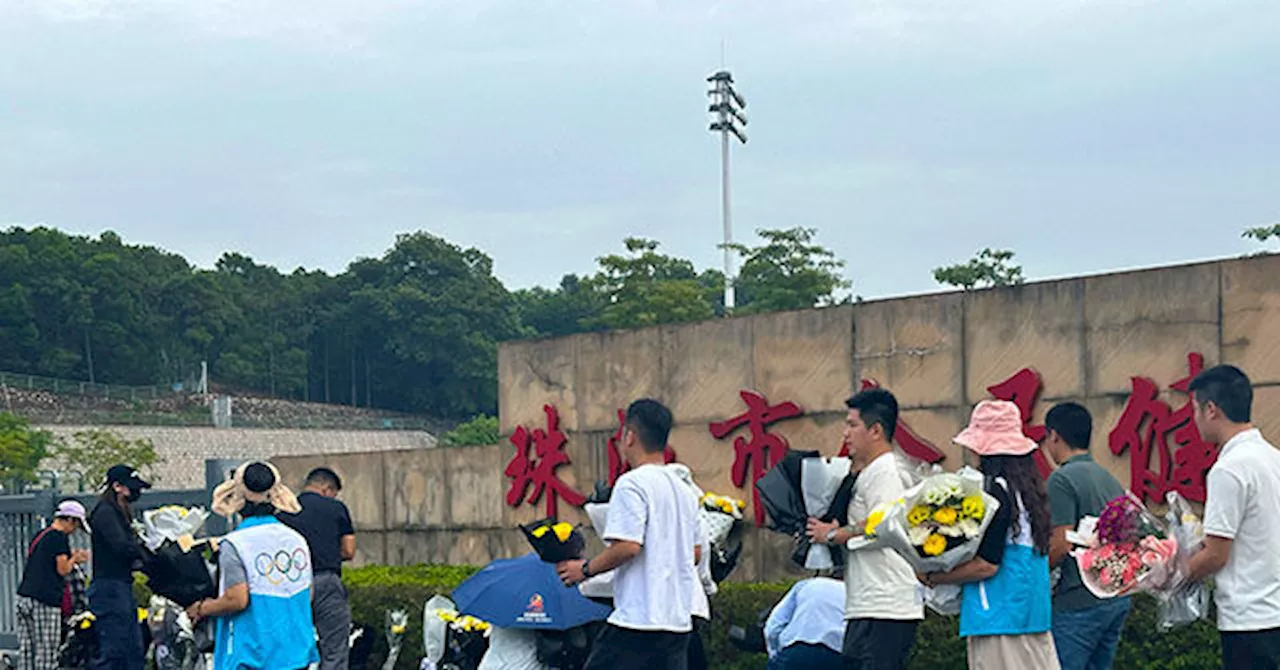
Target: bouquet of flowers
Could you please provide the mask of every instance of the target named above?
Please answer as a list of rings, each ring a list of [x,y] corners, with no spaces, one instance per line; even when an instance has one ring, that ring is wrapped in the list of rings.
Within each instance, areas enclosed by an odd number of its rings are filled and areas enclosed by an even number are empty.
[[[201,508],[185,508],[174,504],[144,512],[140,534],[145,550],[144,573],[148,575],[150,590],[184,608],[201,599],[217,597],[217,590],[215,580],[214,549],[204,540],[195,540],[194,536],[201,528],[210,515]]]
[[[581,558],[585,550],[585,538],[580,530],[572,524],[549,518],[526,525],[521,525],[520,528],[537,554],[543,561],[552,563]]]
[[[1159,520],[1146,509],[1139,500],[1130,493],[1109,501],[1097,518],[1087,517],[1081,519],[1071,540],[1084,546],[1073,551],[1083,584],[1097,598],[1109,598],[1131,594],[1138,590],[1153,590],[1166,581],[1178,548],[1177,541],[1168,537]]]
[[[450,600],[441,596],[435,596],[424,606],[424,639],[426,655],[422,662],[425,667],[442,668],[459,668],[469,670],[477,668],[488,648],[488,637],[491,630],[490,624],[469,615],[460,615]]]
[[[1203,545],[1203,525],[1201,520],[1192,510],[1189,503],[1177,492],[1170,492],[1166,495],[1167,507],[1165,519],[1170,535],[1177,543],[1177,553],[1174,558],[1172,575],[1167,583],[1155,593],[1158,602],[1157,623],[1160,630],[1167,632],[1180,626],[1192,623],[1199,619],[1207,619],[1209,614],[1210,589],[1204,582],[1192,582],[1188,580],[1188,566],[1190,559]]]
[[[973,558],[976,554],[984,534],[999,507],[999,502],[983,490],[983,477],[977,470],[966,468],[958,473],[946,473],[929,476],[907,492],[904,498],[891,505],[875,509],[869,516],[864,532],[868,537],[893,548],[908,561],[917,572],[945,572]]]

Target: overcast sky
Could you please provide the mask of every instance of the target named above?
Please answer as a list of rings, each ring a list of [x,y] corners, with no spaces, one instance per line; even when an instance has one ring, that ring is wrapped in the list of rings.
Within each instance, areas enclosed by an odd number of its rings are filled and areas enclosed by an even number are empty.
[[[705,76],[726,62],[748,100],[750,144],[733,150],[735,224],[741,240],[760,227],[810,226],[847,264],[858,294],[879,297],[931,289],[933,266],[965,259],[984,246],[1015,249],[1030,279],[1243,254],[1242,228],[1280,222],[1280,1],[850,0],[803,2],[460,0],[0,0],[0,224],[47,225],[92,235],[111,228],[129,241],[161,245],[207,268],[226,249],[290,270],[299,265],[337,271],[357,256],[380,255],[400,232],[423,229],[489,253],[507,285],[555,284],[563,273],[592,271],[595,257],[620,250],[623,236],[647,236],[703,267],[719,265],[719,144],[707,130]]]

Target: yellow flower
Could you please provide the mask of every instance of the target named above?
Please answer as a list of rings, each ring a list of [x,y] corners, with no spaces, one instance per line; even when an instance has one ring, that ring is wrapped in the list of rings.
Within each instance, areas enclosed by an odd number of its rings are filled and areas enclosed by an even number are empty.
[[[737,507],[737,508],[741,509],[745,508],[746,504],[746,502],[742,500],[736,500],[735,503]]]
[[[877,527],[883,522],[885,515],[884,509],[876,509],[871,512],[867,520],[864,532],[867,537],[874,537]]]
[[[78,627],[83,630],[90,628],[93,622],[93,617],[87,617],[81,621]]]
[[[908,521],[911,526],[919,526],[928,520],[931,515],[931,511],[929,507],[925,505],[915,505],[909,512],[907,517]]]
[[[720,508],[724,513],[729,514],[733,514],[734,508],[732,502],[726,500],[721,502]]]
[[[147,620],[148,616],[148,610],[144,608],[138,608],[137,611],[138,622],[143,622]]]
[[[962,502],[962,513],[965,518],[982,519],[985,514],[985,503],[983,497],[979,494],[975,494],[964,498]]]
[[[552,528],[557,538],[562,542],[568,541],[574,529],[572,525],[568,523],[561,522],[556,524]]]
[[[532,536],[539,539],[546,535],[546,534],[550,529],[550,527],[545,525],[534,529],[531,533]]]
[[[933,519],[937,522],[943,525],[952,525],[957,521],[958,513],[956,509],[952,507],[942,507],[934,512]]]
[[[936,534],[931,534],[925,542],[923,546],[924,553],[929,556],[937,556],[942,554],[946,548],[946,540],[943,536]]]
[[[393,625],[391,628],[391,632],[398,635],[404,633],[406,629],[406,625]]]

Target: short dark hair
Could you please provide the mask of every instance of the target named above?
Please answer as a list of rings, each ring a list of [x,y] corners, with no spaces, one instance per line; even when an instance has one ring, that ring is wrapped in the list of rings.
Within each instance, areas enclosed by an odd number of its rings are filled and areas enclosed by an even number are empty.
[[[306,481],[308,485],[330,486],[339,491],[342,491],[342,481],[338,474],[330,468],[326,467],[317,467],[308,474]]]
[[[898,402],[891,392],[880,388],[872,388],[857,393],[846,400],[846,406],[851,410],[857,410],[863,423],[869,429],[874,425],[880,425],[885,435],[887,441],[892,441],[895,433],[899,412]]]
[[[1253,397],[1252,385],[1246,374],[1237,367],[1229,365],[1220,365],[1202,371],[1191,382],[1188,389],[1197,403],[1202,406],[1211,402],[1221,410],[1229,421],[1236,423],[1247,423],[1251,421],[1251,412]]]
[[[661,403],[652,399],[641,399],[633,402],[626,411],[625,425],[635,432],[645,451],[651,453],[657,453],[665,450],[673,423],[672,412]]]
[[[1092,438],[1092,418],[1090,412],[1082,405],[1072,402],[1066,402],[1053,406],[1046,415],[1044,424],[1047,429],[1056,433],[1072,448],[1078,450],[1089,450]]]

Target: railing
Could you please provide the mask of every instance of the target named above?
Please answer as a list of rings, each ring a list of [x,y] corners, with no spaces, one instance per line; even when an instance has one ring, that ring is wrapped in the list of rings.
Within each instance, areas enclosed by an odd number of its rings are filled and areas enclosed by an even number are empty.
[[[57,394],[73,394],[96,398],[125,401],[136,401],[146,399],[153,399],[182,392],[187,384],[179,382],[170,385],[132,386],[95,383],[8,372],[0,372],[0,386],[26,390],[51,392]]]

